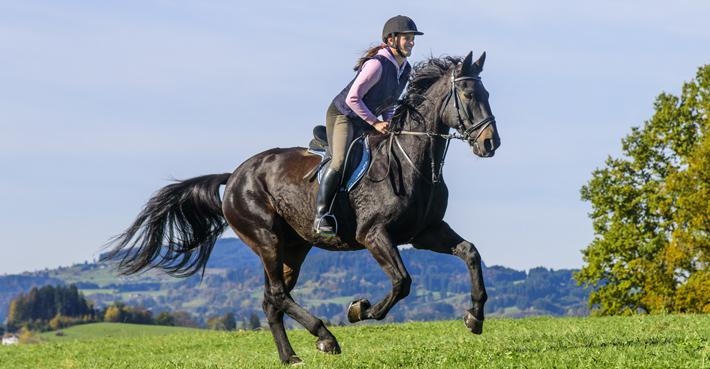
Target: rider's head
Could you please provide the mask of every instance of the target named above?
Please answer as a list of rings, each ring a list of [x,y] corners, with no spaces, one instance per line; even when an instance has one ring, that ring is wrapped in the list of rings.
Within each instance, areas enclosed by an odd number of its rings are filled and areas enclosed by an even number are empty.
[[[407,57],[411,55],[411,52],[414,45],[414,35],[423,35],[423,33],[418,31],[416,25],[412,19],[406,16],[398,15],[397,16],[390,18],[385,24],[383,28],[382,37],[383,42],[401,57]]]

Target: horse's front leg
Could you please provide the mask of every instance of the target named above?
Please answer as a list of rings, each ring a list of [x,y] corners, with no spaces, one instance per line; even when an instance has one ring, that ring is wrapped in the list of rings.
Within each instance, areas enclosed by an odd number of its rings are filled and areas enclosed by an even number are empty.
[[[412,281],[403,263],[397,247],[393,245],[387,233],[381,227],[377,227],[370,230],[361,242],[366,246],[383,270],[388,276],[392,283],[392,289],[390,293],[378,303],[371,306],[368,300],[363,299],[351,303],[348,309],[348,320],[352,323],[367,319],[374,319],[379,320],[383,319],[389,311],[397,302],[405,297],[409,294]]]
[[[465,240],[452,230],[446,222],[442,221],[441,222],[425,230],[421,233],[413,240],[412,245],[418,249],[428,249],[436,252],[455,255],[464,260],[468,268],[472,283],[471,300],[472,298],[472,308],[466,311],[464,317],[464,321],[467,327],[475,334],[481,334],[484,317],[484,305],[487,299],[482,273],[481,258],[476,248],[472,243]]]

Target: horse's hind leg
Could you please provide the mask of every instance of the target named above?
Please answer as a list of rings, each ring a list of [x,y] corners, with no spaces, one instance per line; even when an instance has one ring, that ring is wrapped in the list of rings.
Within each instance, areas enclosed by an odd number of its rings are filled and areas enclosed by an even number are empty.
[[[468,268],[472,283],[471,300],[472,298],[472,308],[466,311],[464,318],[465,325],[474,333],[481,335],[484,317],[484,307],[487,297],[483,279],[480,254],[476,248],[472,243],[465,240],[452,230],[447,223],[442,221],[442,222],[425,230],[413,240],[412,245],[418,249],[426,249],[441,253],[451,254],[455,255],[464,260]]]
[[[284,316],[284,312],[280,310],[267,298],[266,292],[271,290],[268,274],[265,273],[265,294],[262,306],[264,312],[278,350],[281,361],[287,364],[296,364],[302,361],[297,356],[290,343],[286,332],[283,320]],[[306,247],[293,258],[299,258],[293,263],[299,266],[287,268],[284,264],[284,280],[287,292],[291,291],[296,283],[300,266],[310,247]]]
[[[279,311],[284,312],[299,323],[311,333],[318,338],[316,345],[318,349],[324,352],[337,354],[340,353],[340,348],[335,338],[322,321],[313,315],[294,301],[289,292],[293,286],[287,285],[284,275],[284,264],[270,256],[261,255],[266,274],[268,288],[265,292],[265,299],[266,303],[271,305]],[[275,327],[279,330],[282,330],[283,320]],[[297,274],[292,274],[292,283],[295,284],[295,278]]]
[[[262,305],[262,306],[279,354],[280,360],[285,364],[296,364],[301,362],[290,344],[283,322],[284,313],[276,308],[273,304],[269,303],[266,295]],[[268,283],[266,285],[266,290],[270,289]]]
[[[278,309],[265,294],[265,298],[263,304],[263,308],[276,343],[280,358],[284,363],[293,364],[300,362],[291,346],[287,336],[283,322],[284,312]],[[296,284],[302,263],[311,247],[308,243],[294,246],[287,246],[288,252],[284,254],[283,271],[284,281],[287,293],[288,295]],[[331,353],[339,353],[339,348],[337,342],[334,338],[331,341],[327,338],[323,340],[319,339],[317,346],[320,351]],[[267,274],[265,274],[266,287],[265,291],[271,291],[269,279]]]
[[[287,314],[318,338],[316,345],[319,350],[329,353],[340,353],[340,348],[335,338],[322,321],[300,306],[293,300],[289,293],[295,284],[300,266],[308,250],[296,248],[295,255],[290,254],[295,251],[288,246],[288,242],[279,241],[279,236],[284,237],[284,231],[277,234],[271,230],[281,228],[276,227],[271,229],[257,229],[251,228],[244,232],[238,231],[237,233],[244,242],[252,248],[261,258],[265,273],[265,289],[263,306],[278,349],[280,358],[283,363],[297,363],[301,361],[296,355],[289,342],[283,324],[283,313]],[[286,266],[287,273],[283,272]]]

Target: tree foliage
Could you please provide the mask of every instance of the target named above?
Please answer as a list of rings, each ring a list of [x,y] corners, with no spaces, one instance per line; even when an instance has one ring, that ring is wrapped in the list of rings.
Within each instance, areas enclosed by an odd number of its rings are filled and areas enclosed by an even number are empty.
[[[229,312],[221,316],[210,317],[207,321],[207,328],[214,330],[222,330],[231,331],[236,330],[236,319],[234,313]]]
[[[585,265],[574,277],[581,283],[593,288],[589,302],[595,312],[601,315],[666,312],[710,312],[710,275],[707,270],[710,252],[710,138],[707,133],[710,124],[710,64],[698,69],[695,80],[685,83],[680,96],[664,93],[658,96],[654,104],[655,114],[641,127],[634,127],[629,135],[622,140],[623,157],[607,159],[603,168],[594,171],[591,179],[581,190],[582,199],[591,203],[595,238],[583,252]]]
[[[12,331],[23,326],[27,326],[33,329],[45,330],[50,328],[50,321],[55,320],[54,325],[66,325],[72,322],[94,321],[95,313],[93,307],[78,290],[74,284],[67,287],[63,286],[44,286],[40,288],[34,287],[26,294],[21,294],[11,301],[7,321],[8,326]],[[68,319],[56,318],[60,316]]]

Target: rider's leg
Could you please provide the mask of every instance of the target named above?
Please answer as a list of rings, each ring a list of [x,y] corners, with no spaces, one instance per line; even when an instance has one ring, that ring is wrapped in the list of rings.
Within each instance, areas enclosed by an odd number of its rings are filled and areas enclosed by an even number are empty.
[[[329,156],[332,156],[332,146],[333,138],[332,138],[335,125],[335,120],[337,116],[342,115],[335,105],[332,102],[326,112],[326,130],[328,146],[328,152]]]
[[[326,126],[331,154],[332,155],[329,165],[324,174],[318,190],[316,202],[316,212],[314,222],[314,230],[318,233],[328,236],[335,235],[335,219],[331,213],[331,208],[333,200],[341,181],[343,167],[347,149],[354,137],[354,130],[347,117],[339,113],[332,104],[328,111],[326,119]]]
[[[336,171],[330,167],[325,170],[319,186],[316,201],[316,213],[314,219],[314,230],[318,233],[325,236],[334,236],[336,232],[336,222],[334,217],[331,212],[331,208],[333,200],[339,186],[341,175],[340,171]]]

